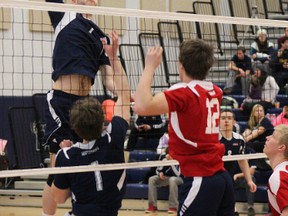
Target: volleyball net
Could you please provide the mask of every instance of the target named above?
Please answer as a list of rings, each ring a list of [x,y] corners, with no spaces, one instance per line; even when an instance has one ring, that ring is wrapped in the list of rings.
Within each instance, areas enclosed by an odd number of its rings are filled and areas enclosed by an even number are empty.
[[[43,162],[43,155],[41,151],[41,137],[45,126],[44,117],[44,109],[45,93],[51,89],[52,83],[51,74],[53,70],[52,65],[52,58],[55,39],[55,35],[48,15],[48,11],[60,12],[93,14],[93,20],[107,35],[113,30],[117,31],[120,37],[119,57],[128,77],[131,92],[135,92],[145,64],[145,54],[150,46],[160,45],[164,48],[163,60],[155,73],[152,88],[153,93],[165,90],[175,83],[179,82],[178,71],[178,60],[179,46],[182,41],[197,38],[201,38],[215,46],[215,63],[206,79],[223,88],[227,79],[228,64],[240,45],[250,50],[250,45],[255,40],[257,29],[267,29],[269,40],[276,45],[278,38],[284,35],[284,28],[288,24],[284,21],[268,19],[260,13],[259,17],[251,19],[250,6],[247,13],[239,10],[244,10],[239,5],[239,1],[228,1],[237,5],[227,5],[220,3],[191,3],[194,1],[138,1],[132,5],[126,5],[126,1],[112,1],[108,3],[99,0],[99,7],[67,4],[46,3],[42,1],[0,0],[0,28],[1,32],[0,55],[0,95],[1,111],[0,118],[1,124],[0,137],[8,141],[7,154],[10,160],[11,166],[20,169],[45,166]],[[95,83],[90,94],[94,96],[108,96],[112,94],[104,88],[100,76],[96,76]],[[238,89],[233,92],[238,105],[232,108],[240,114],[239,106],[245,97]],[[281,107],[287,98],[283,93]],[[53,173],[53,169],[46,172]],[[243,116],[246,120],[249,116]],[[277,109],[278,115],[281,110]],[[153,166],[151,161],[149,166]],[[237,13],[241,14],[236,17]]]

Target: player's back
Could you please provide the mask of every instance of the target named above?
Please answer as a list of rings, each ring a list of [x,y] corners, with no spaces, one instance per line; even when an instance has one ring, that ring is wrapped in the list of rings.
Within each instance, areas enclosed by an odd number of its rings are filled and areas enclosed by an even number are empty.
[[[169,91],[165,92],[166,97],[169,105],[170,117],[169,144],[171,154],[173,158],[179,161],[182,173],[186,176],[209,176],[223,169],[223,164],[222,157],[224,153],[224,146],[219,144],[219,124],[220,102],[222,98],[222,91],[210,82],[200,81],[191,81],[188,85]],[[193,164],[198,166],[191,168]]]

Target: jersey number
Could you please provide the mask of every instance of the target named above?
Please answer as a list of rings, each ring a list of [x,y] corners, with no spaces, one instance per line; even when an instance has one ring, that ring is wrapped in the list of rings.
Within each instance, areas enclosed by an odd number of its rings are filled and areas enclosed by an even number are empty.
[[[101,173],[100,171],[95,171],[94,173],[96,186],[96,190],[99,191],[103,191],[103,182],[102,178]],[[98,161],[94,161],[96,162],[92,162],[91,165],[98,165]]]
[[[217,124],[216,126],[216,120],[219,119],[219,104],[218,99],[214,98],[211,100],[210,101],[207,97],[206,102],[206,106],[208,110],[207,120],[207,124],[205,132],[207,134],[212,134],[219,133],[219,128]],[[212,110],[213,106],[214,107],[216,106],[216,110],[214,109]]]

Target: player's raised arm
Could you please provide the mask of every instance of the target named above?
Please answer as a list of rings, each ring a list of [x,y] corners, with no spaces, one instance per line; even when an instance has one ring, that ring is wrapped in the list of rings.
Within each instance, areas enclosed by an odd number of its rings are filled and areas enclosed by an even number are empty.
[[[136,90],[135,99],[135,112],[142,116],[149,115],[156,115],[166,113],[168,112],[168,105],[164,93],[159,93],[152,97],[151,85],[153,78],[154,73],[157,68],[160,64],[162,60],[162,56],[163,50],[161,46],[150,47],[147,53],[145,60],[145,67],[143,73]]]
[[[113,82],[114,92],[118,97],[114,110],[114,115],[123,117],[129,124],[130,120],[130,88],[127,76],[125,72],[117,55],[117,52],[119,47],[119,43],[118,34],[114,30],[110,35],[112,41],[112,45],[105,45],[105,50],[109,58],[111,65],[112,70],[113,68]]]

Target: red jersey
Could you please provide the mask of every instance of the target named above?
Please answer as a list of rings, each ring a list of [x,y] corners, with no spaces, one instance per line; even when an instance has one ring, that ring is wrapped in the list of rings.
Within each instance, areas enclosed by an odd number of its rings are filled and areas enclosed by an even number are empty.
[[[280,216],[283,209],[283,208],[288,206],[288,160],[277,165],[274,170],[272,175],[270,176],[268,184],[268,196],[269,202],[273,216]]]
[[[181,83],[174,85],[168,90],[164,92],[169,106],[169,118],[170,122],[169,127],[169,152],[173,158],[179,162],[182,174],[187,177],[200,176],[213,176],[216,172],[225,170],[222,158],[225,150],[225,146],[219,143],[219,127],[220,105],[222,98],[222,92],[220,88],[210,82],[194,80],[189,83]]]

